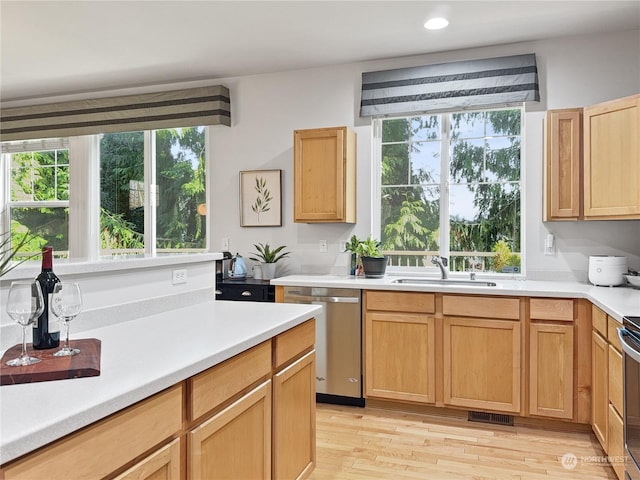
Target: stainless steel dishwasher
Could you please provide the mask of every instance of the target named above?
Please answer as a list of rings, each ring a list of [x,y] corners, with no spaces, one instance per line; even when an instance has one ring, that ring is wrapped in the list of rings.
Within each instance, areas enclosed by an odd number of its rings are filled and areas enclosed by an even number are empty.
[[[362,362],[361,291],[357,289],[344,289],[313,287],[284,287],[284,303],[313,304],[322,306],[322,313],[316,316],[316,398],[317,402],[361,406],[365,405],[362,390]]]

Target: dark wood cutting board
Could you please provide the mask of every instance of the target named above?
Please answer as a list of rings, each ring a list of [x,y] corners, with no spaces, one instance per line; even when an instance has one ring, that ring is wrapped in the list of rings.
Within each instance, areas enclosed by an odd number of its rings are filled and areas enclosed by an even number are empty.
[[[32,365],[11,367],[6,365],[6,362],[19,356],[22,348],[21,344],[12,347],[2,356],[0,368],[0,385],[6,385],[68,379],[100,375],[101,341],[96,338],[88,339],[70,340],[70,347],[80,349],[80,353],[73,356],[57,357],[53,355],[59,348],[44,350],[34,350],[31,344],[27,344],[27,352],[30,356],[40,358],[41,362]],[[62,340],[59,347],[63,346]]]

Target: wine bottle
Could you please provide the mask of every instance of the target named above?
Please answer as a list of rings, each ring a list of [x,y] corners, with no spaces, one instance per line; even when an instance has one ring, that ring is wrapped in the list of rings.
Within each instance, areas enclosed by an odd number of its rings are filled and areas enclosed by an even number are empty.
[[[36,281],[40,284],[44,301],[44,311],[38,318],[33,327],[33,348],[41,350],[55,348],[59,347],[60,329],[59,324],[56,317],[50,311],[49,305],[55,284],[59,283],[60,281],[53,271],[52,265],[53,251],[52,247],[47,246],[42,248],[42,266],[41,273],[36,277]]]

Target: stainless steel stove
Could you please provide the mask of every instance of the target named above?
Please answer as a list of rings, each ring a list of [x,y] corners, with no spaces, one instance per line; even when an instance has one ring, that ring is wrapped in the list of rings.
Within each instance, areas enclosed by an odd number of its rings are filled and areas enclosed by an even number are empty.
[[[640,480],[640,317],[636,316],[623,317],[623,326],[618,333],[624,353],[624,412],[623,416],[625,444],[625,478],[632,480]]]

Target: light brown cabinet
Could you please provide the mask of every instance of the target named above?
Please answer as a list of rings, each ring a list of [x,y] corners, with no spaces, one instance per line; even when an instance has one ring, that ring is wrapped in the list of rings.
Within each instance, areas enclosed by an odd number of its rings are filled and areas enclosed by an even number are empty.
[[[444,387],[444,404],[478,410],[494,410],[513,413],[520,413],[521,405],[521,343],[520,318],[520,299],[511,297],[494,297],[443,295],[442,301],[443,323]]]
[[[366,348],[365,360],[367,375],[365,381],[365,395],[373,397],[429,403],[435,403],[435,317],[424,314],[369,312],[365,316]]]
[[[530,327],[529,388],[529,413],[533,415],[569,419],[573,419],[574,373],[574,327],[571,323],[566,325],[556,324],[532,323]]]
[[[305,223],[356,223],[356,134],[346,127],[294,130],[294,222]]]
[[[530,303],[529,380],[529,415],[568,419],[574,418],[574,395],[575,391],[574,374],[574,299],[537,298],[531,298]]]
[[[443,346],[444,358],[444,404],[479,410],[493,410],[516,413],[520,412],[520,389],[521,372],[520,325],[518,321],[472,318],[445,317]]]
[[[411,401],[423,403],[435,403],[435,319],[433,314],[435,310],[434,294],[426,293],[392,292],[378,292],[368,291],[365,296],[364,334],[365,338],[365,377],[364,388],[366,397]]]
[[[622,460],[624,455],[623,410],[624,406],[623,391],[623,356],[617,333],[617,329],[621,324],[594,305],[592,309],[593,338],[592,349],[592,428],[607,455],[611,461],[612,466],[619,479],[624,479],[624,468]]]
[[[596,436],[605,450],[607,450],[608,407],[608,345],[605,339],[595,330],[592,333],[592,402],[592,428]]]
[[[582,108],[551,110],[547,112],[545,123],[544,199],[543,220],[607,220],[640,218],[640,94]]]
[[[273,479],[291,480],[301,478],[305,478],[311,473],[315,466],[315,374],[316,370],[315,357],[315,351],[314,350],[273,376],[273,396],[274,400],[273,419]]]
[[[640,219],[640,94],[587,107],[584,110],[584,216],[588,219]]]
[[[180,458],[181,444],[178,438],[147,457],[123,473],[114,478],[114,480],[180,480],[181,465]]]
[[[189,432],[188,437],[188,478],[192,480],[238,478],[269,479],[271,474],[271,380],[268,380]]]
[[[582,107],[573,109],[551,110],[546,113],[545,126],[545,168],[544,177],[545,187],[543,220],[576,220],[582,216],[582,177],[581,173],[582,163]]]

